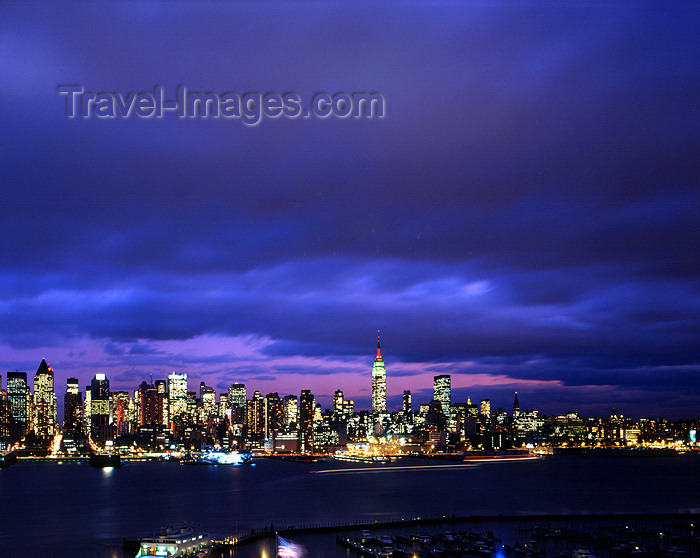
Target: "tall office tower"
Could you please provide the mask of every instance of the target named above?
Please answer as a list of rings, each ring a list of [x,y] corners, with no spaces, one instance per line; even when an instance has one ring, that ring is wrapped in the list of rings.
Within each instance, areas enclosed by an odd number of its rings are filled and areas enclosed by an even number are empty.
[[[442,411],[445,416],[449,418],[450,414],[451,394],[451,379],[450,375],[440,375],[434,377],[434,399],[440,401],[442,407]]]
[[[187,411],[187,373],[171,373],[168,377],[169,420],[172,423],[179,418],[183,419]]]
[[[301,391],[299,402],[299,432],[300,446],[302,451],[313,451],[313,423],[315,404],[314,397],[308,389]]]
[[[386,412],[386,369],[380,353],[380,338],[378,333],[377,352],[376,357],[372,369],[372,412],[375,413]]]
[[[205,386],[200,388],[201,394],[201,398],[203,410],[205,417],[207,418],[213,415],[217,415],[216,397],[216,393],[213,387]]]
[[[85,397],[83,411],[83,424],[85,431],[86,435],[90,436],[92,431],[91,416],[91,410],[92,406],[91,399],[91,385],[87,385],[85,391]]]
[[[336,390],[333,399],[333,414],[335,419],[337,419],[341,416],[343,412],[343,408],[344,396],[342,390]]]
[[[11,418],[11,407],[9,399],[8,399],[6,390],[0,389],[0,440],[6,440],[10,438]]]
[[[169,427],[170,423],[170,411],[168,394],[167,389],[167,382],[164,380],[156,380],[155,384],[154,384],[156,388],[161,401],[162,413],[162,420],[161,424],[164,426]]]
[[[46,439],[52,438],[57,431],[57,416],[56,397],[54,391],[54,375],[53,371],[43,359],[34,377],[34,429],[36,434],[39,438]]]
[[[412,401],[411,394],[410,390],[404,390],[403,395],[403,412],[406,414],[410,414],[412,409]]]
[[[485,419],[490,419],[491,415],[491,403],[490,399],[482,399],[480,403],[480,412],[481,416]]]
[[[252,439],[259,439],[263,437],[265,433],[265,410],[264,399],[258,390],[256,390],[251,400],[247,401],[247,427],[248,437]]]
[[[229,386],[226,408],[230,410],[230,419],[232,424],[245,424],[246,420],[247,391],[244,383],[236,383]]]
[[[11,436],[13,440],[17,441],[23,438],[26,434],[28,430],[29,414],[29,405],[30,391],[27,382],[27,376],[26,372],[7,372],[7,393],[10,405],[10,410],[12,418],[11,432]]]
[[[163,397],[156,386],[143,380],[138,390],[139,412],[138,422],[139,426],[154,426],[163,424]]]
[[[80,392],[78,379],[70,377],[67,381],[67,386],[64,398],[64,413],[63,430],[67,432],[72,432],[74,433],[82,431],[82,420],[83,406],[82,395]]]
[[[282,430],[284,412],[283,402],[277,392],[266,394],[265,399],[265,436],[269,438],[274,436]]]
[[[516,390],[513,406],[513,410],[512,414],[513,418],[517,418],[520,414],[520,406],[519,404],[517,391]]]
[[[91,435],[92,439],[103,444],[108,440],[112,439],[111,433],[110,416],[110,394],[109,381],[103,373],[97,373],[91,382],[91,408],[90,412],[91,424]]]
[[[218,408],[218,412],[220,416],[225,417],[228,409],[228,397],[227,393],[222,393],[224,394],[220,394],[219,399]]]
[[[297,396],[293,395],[288,395],[284,397],[284,424],[285,428],[296,429],[298,424],[298,400]]]
[[[129,412],[130,395],[128,391],[122,391],[121,390],[112,392],[111,396],[112,404],[112,417],[113,431],[116,436],[128,435],[131,431],[130,426],[130,421],[128,420]]]

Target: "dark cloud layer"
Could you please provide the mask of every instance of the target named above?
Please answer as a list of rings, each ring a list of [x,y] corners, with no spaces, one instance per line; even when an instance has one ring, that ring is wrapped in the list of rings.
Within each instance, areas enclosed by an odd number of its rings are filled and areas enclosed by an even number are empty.
[[[7,370],[25,366],[23,358],[50,356],[55,347],[99,343],[112,374],[126,382],[156,367],[192,366],[220,387],[238,375],[262,382],[294,373],[321,375],[306,359],[331,359],[340,366],[372,353],[372,333],[381,326],[397,379],[444,365],[467,386],[471,374],[505,375],[511,380],[491,387],[504,398],[519,386],[548,411],[561,413],[554,400],[602,413],[619,401],[639,414],[698,415],[700,359],[700,133],[700,86],[695,5],[502,5],[248,4],[232,7],[215,4],[80,4],[69,8],[40,3],[0,7],[1,150],[0,359]],[[70,82],[92,90],[128,92],[184,84],[195,91],[295,91],[307,98],[317,91],[380,91],[388,103],[384,120],[268,120],[253,128],[222,120],[67,119],[56,86]],[[207,336],[266,341],[253,361],[205,347]],[[177,348],[194,339],[203,339],[201,350]]]

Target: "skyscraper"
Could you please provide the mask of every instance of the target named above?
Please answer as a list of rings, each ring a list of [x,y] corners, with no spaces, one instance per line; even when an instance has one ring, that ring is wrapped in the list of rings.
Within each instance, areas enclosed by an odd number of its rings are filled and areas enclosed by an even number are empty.
[[[303,451],[309,451],[313,450],[313,424],[315,405],[314,397],[308,389],[301,391],[299,402],[299,432],[300,446]]]
[[[512,414],[513,418],[517,418],[520,414],[520,406],[519,404],[517,391],[516,390],[515,394],[513,406],[513,410]]]
[[[64,413],[63,430],[67,432],[78,432],[82,431],[82,417],[83,407],[82,396],[79,389],[79,382],[77,378],[68,378],[66,390],[64,397]]]
[[[385,365],[380,352],[380,337],[378,331],[377,354],[372,369],[372,412],[375,413],[386,412],[386,372]]]
[[[480,414],[484,420],[490,420],[491,416],[491,403],[490,399],[482,399],[480,402]]]
[[[443,413],[448,419],[450,415],[451,395],[451,379],[450,375],[440,375],[434,377],[434,399],[440,401]]]
[[[29,399],[30,394],[27,382],[27,373],[16,371],[7,373],[7,394],[10,405],[10,411],[12,419],[11,430],[11,435],[12,439],[17,441],[24,437],[27,432],[28,427]]]
[[[103,444],[108,440],[112,439],[110,428],[110,392],[109,381],[103,373],[97,373],[91,381],[90,398],[91,405],[90,410],[91,434],[92,439],[98,441]]]
[[[139,415],[138,422],[139,426],[153,426],[163,424],[163,400],[162,395],[158,393],[158,388],[154,385],[143,381],[140,386],[138,391],[139,409]]]
[[[56,398],[54,390],[54,374],[52,368],[51,369],[43,358],[34,378],[34,401],[35,415],[34,426],[36,435],[40,438],[45,439],[49,439],[53,437],[57,429],[57,417]]]
[[[276,391],[272,393],[268,393],[265,397],[265,436],[268,438],[273,437],[282,430],[283,422],[283,402]]]
[[[260,392],[256,389],[251,400],[247,401],[247,419],[246,421],[248,429],[247,431],[248,435],[251,439],[261,439],[265,434],[265,402]]]
[[[230,410],[230,420],[232,424],[246,424],[246,406],[247,392],[245,384],[239,383],[233,383],[228,389],[228,395],[226,403],[227,410]]]
[[[284,397],[284,426],[288,429],[295,430],[298,425],[298,398],[294,395],[288,395]]]
[[[172,424],[176,418],[182,419],[187,411],[187,373],[182,374],[173,372],[168,377],[169,418]]]
[[[412,399],[410,390],[404,390],[403,395],[403,412],[406,414],[410,414],[412,409]]]

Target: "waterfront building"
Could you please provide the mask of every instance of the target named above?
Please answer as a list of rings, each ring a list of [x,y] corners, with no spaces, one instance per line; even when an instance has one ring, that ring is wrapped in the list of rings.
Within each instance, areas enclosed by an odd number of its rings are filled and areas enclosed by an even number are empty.
[[[187,384],[187,373],[176,373],[174,372],[168,375],[168,393],[169,415],[169,420],[172,428],[176,419],[182,420],[187,412],[187,397],[188,393]]]
[[[309,389],[301,390],[299,401],[299,432],[300,446],[302,451],[313,451],[313,423],[315,403],[314,397]]]
[[[64,397],[64,412],[63,431],[68,432],[76,433],[82,431],[82,422],[83,406],[82,395],[79,389],[79,380],[76,378],[68,378],[66,390]]]
[[[450,417],[451,391],[451,379],[450,375],[440,375],[434,377],[434,399],[440,402],[441,404],[443,414],[448,418]]]
[[[11,420],[11,438],[16,441],[22,439],[28,431],[30,390],[27,381],[27,372],[14,371],[7,373],[7,396],[10,404]]]
[[[90,411],[91,433],[92,439],[103,444],[108,440],[112,440],[110,421],[110,391],[109,382],[104,373],[97,373],[94,377],[91,383],[91,404]]]
[[[34,378],[34,430],[37,436],[42,439],[51,439],[57,431],[57,413],[56,398],[54,390],[54,373],[52,368],[48,366],[45,359],[42,359]]]
[[[377,351],[375,360],[372,369],[372,413],[381,413],[386,411],[386,368],[380,352],[380,338],[378,334],[377,343]]]

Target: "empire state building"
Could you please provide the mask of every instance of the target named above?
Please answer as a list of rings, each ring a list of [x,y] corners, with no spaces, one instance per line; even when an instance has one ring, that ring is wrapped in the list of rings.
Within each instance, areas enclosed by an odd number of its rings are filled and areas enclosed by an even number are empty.
[[[386,369],[380,353],[380,340],[379,333],[378,331],[377,354],[372,369],[372,412],[375,413],[386,412]]]

